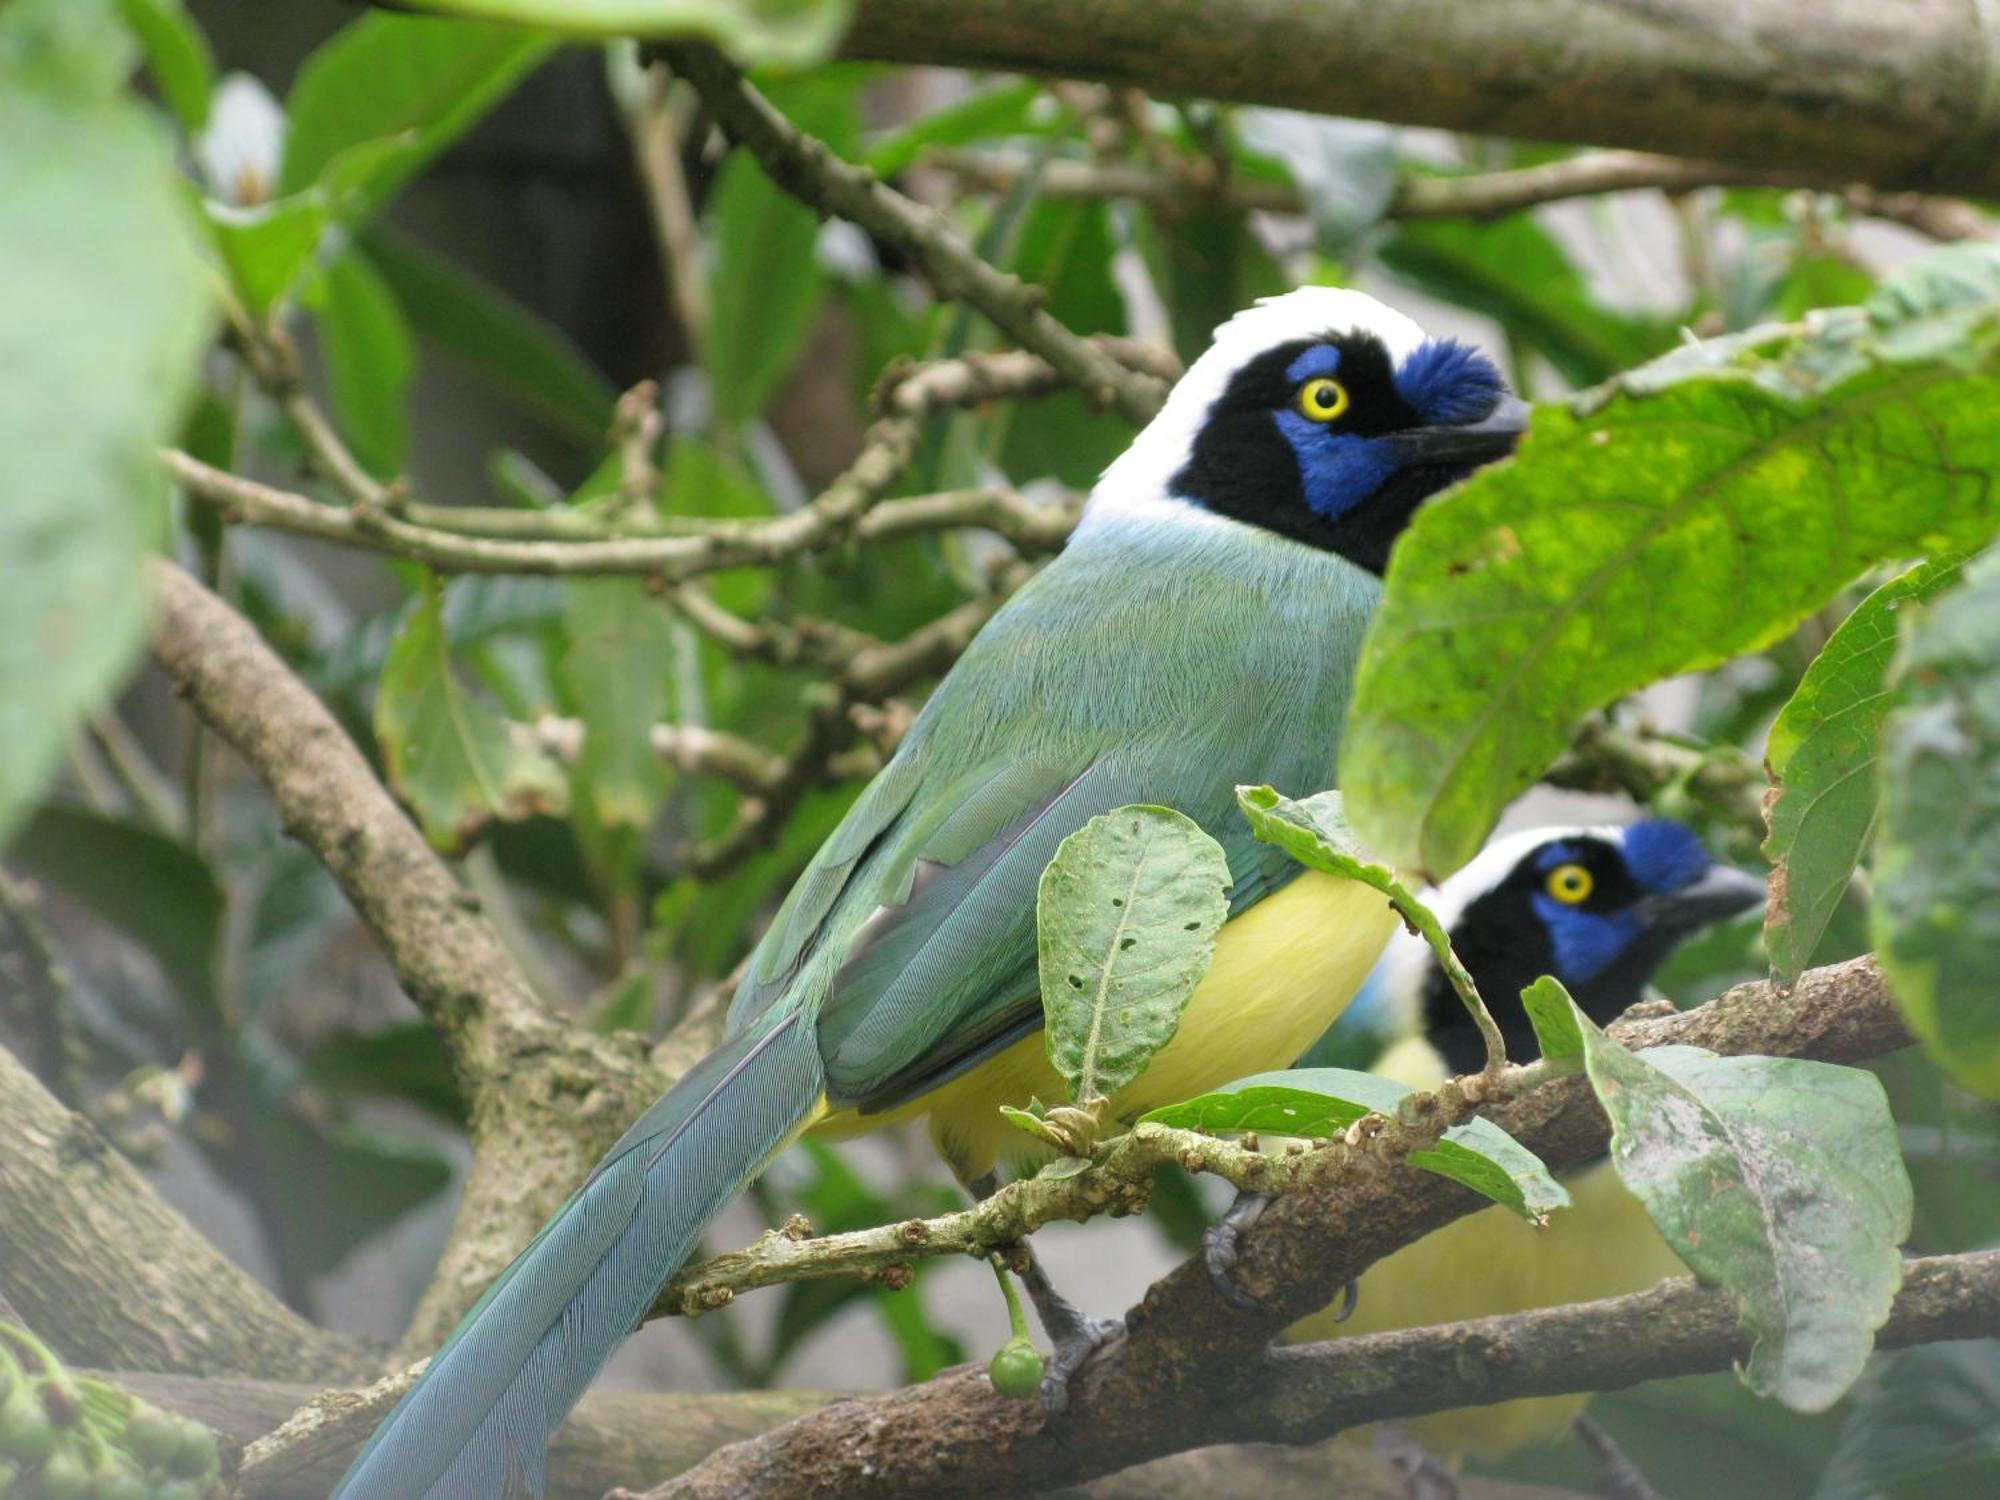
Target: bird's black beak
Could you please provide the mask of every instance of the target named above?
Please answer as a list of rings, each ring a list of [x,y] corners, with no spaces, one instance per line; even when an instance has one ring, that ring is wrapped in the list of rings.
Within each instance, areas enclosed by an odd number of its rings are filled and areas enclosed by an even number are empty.
[[[1396,432],[1387,438],[1407,467],[1473,467],[1511,454],[1526,427],[1531,409],[1528,403],[1512,396],[1504,397],[1489,415],[1473,424],[1427,426]]]
[[[1715,863],[1694,883],[1677,891],[1649,898],[1652,920],[1664,926],[1685,932],[1737,915],[1765,903],[1767,895],[1766,882],[1724,864]]]

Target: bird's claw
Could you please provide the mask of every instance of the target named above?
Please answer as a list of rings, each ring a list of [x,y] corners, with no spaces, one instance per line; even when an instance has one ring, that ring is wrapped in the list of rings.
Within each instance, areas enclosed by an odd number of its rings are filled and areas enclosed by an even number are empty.
[[[1259,1300],[1236,1282],[1235,1271],[1242,1233],[1255,1223],[1271,1200],[1265,1195],[1242,1192],[1220,1220],[1204,1233],[1202,1253],[1203,1264],[1215,1289],[1230,1305],[1242,1310],[1251,1310],[1259,1306]]]
[[[1121,1319],[1092,1319],[1078,1315],[1067,1328],[1049,1331],[1055,1345],[1048,1359],[1041,1386],[1041,1398],[1045,1412],[1052,1417],[1066,1412],[1069,1404],[1069,1384],[1074,1375],[1099,1348],[1123,1335],[1124,1325]]]

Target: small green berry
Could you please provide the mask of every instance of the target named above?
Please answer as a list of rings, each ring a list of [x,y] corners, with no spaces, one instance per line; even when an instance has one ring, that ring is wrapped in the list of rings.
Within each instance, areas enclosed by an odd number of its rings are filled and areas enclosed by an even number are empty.
[[[182,1478],[167,1480],[152,1491],[153,1500],[203,1500],[202,1489],[193,1480]]]
[[[1000,1348],[989,1363],[989,1377],[996,1390],[1014,1399],[1029,1399],[1039,1392],[1044,1373],[1044,1358],[1025,1335],[1016,1335]]]
[[[150,1403],[135,1400],[125,1435],[125,1446],[144,1466],[164,1468],[175,1451],[179,1438],[178,1431],[168,1416]]]
[[[174,1448],[165,1466],[170,1474],[193,1479],[208,1478],[218,1468],[218,1456],[214,1437],[205,1427],[186,1418],[171,1418],[176,1432]]]
[[[60,1434],[31,1387],[18,1385],[0,1405],[0,1453],[29,1466],[45,1461],[54,1451]]]
[[[90,1500],[92,1485],[91,1476],[82,1459],[68,1448],[62,1448],[51,1455],[43,1465],[37,1476],[38,1491],[43,1500]]]

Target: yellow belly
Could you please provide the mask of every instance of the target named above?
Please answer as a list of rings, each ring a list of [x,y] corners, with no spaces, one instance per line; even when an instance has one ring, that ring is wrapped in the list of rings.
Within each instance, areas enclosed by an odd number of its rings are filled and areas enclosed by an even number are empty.
[[[1290,1066],[1348,1005],[1375,962],[1395,925],[1394,913],[1379,894],[1357,883],[1309,871],[1223,927],[1209,971],[1191,998],[1176,1033],[1140,1076],[1112,1099],[1113,1113],[1126,1120],[1251,1074]],[[937,1147],[963,1178],[979,1177],[1003,1159],[1032,1158],[1035,1143],[1000,1117],[1000,1105],[1025,1106],[1031,1097],[1050,1104],[1067,1101],[1064,1085],[1047,1060],[1044,1036],[1038,1031],[899,1110],[877,1115],[834,1114],[815,1128],[822,1134],[847,1135],[926,1115]]]
[[[1359,1279],[1356,1311],[1342,1324],[1330,1308],[1296,1323],[1285,1336],[1294,1342],[1405,1329],[1638,1292],[1686,1271],[1607,1161],[1564,1179],[1573,1201],[1539,1230],[1498,1205],[1461,1218],[1381,1261]],[[1493,1458],[1566,1432],[1588,1403],[1588,1395],[1525,1399],[1439,1413],[1402,1423],[1427,1447],[1445,1458]],[[1377,1068],[1417,1087],[1434,1087],[1445,1070],[1421,1039],[1398,1045]]]

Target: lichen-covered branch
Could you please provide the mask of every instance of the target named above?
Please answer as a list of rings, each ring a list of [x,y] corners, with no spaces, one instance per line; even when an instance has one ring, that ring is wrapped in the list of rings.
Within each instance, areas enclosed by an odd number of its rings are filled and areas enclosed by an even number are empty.
[[[915,1494],[1033,1490],[1094,1475],[1191,1446],[1258,1435],[1231,1424],[1233,1405],[1217,1387],[1216,1372],[1252,1369],[1274,1336],[1376,1260],[1484,1202],[1466,1189],[1403,1163],[1389,1128],[1378,1137],[1334,1145],[1313,1185],[1281,1197],[1241,1236],[1234,1280],[1256,1300],[1248,1310],[1224,1301],[1197,1257],[1160,1280],[1128,1315],[1126,1336],[1082,1369],[1071,1385],[1070,1414],[1051,1423],[1037,1405],[1001,1399],[980,1374],[962,1374],[820,1415],[721,1455],[655,1494],[701,1496],[821,1486],[844,1493]],[[1613,1031],[1628,1047],[1689,1043],[1720,1051],[1858,1061],[1908,1044],[1909,1037],[1872,959],[1809,971],[1789,993],[1763,983],[1740,986],[1694,1013],[1627,1017]],[[1483,1111],[1561,1173],[1604,1151],[1609,1128],[1585,1081],[1571,1074],[1504,1097]]]
[[[1718,820],[1741,833],[1753,844],[1762,840],[1766,830],[1762,801],[1769,782],[1759,763],[1734,746],[1697,747],[1643,723],[1625,724],[1598,715],[1583,722],[1569,749],[1543,776],[1550,784],[1570,790],[1623,793],[1649,805],[1670,789],[1703,806]]]
[[[871,172],[839,159],[825,144],[801,132],[765,101],[715,49],[700,44],[674,44],[661,49],[670,66],[693,86],[726,134],[755,157],[777,185],[819,211],[847,218],[920,266],[940,297],[971,304],[1024,349],[1042,357],[1063,378],[1098,403],[1115,408],[1137,425],[1149,420],[1164,399],[1167,385],[1156,376],[1125,366],[1098,345],[1073,333],[1044,309],[1045,292],[981,260],[942,217],[879,181]]]
[[[333,1380],[353,1377],[368,1369],[374,1355],[362,1343],[322,1331],[291,1312],[245,1271],[228,1260],[171,1206],[86,1118],[64,1107],[12,1055],[0,1048],[0,1259],[0,1291],[66,1361],[197,1374],[246,1374],[270,1379]]]

